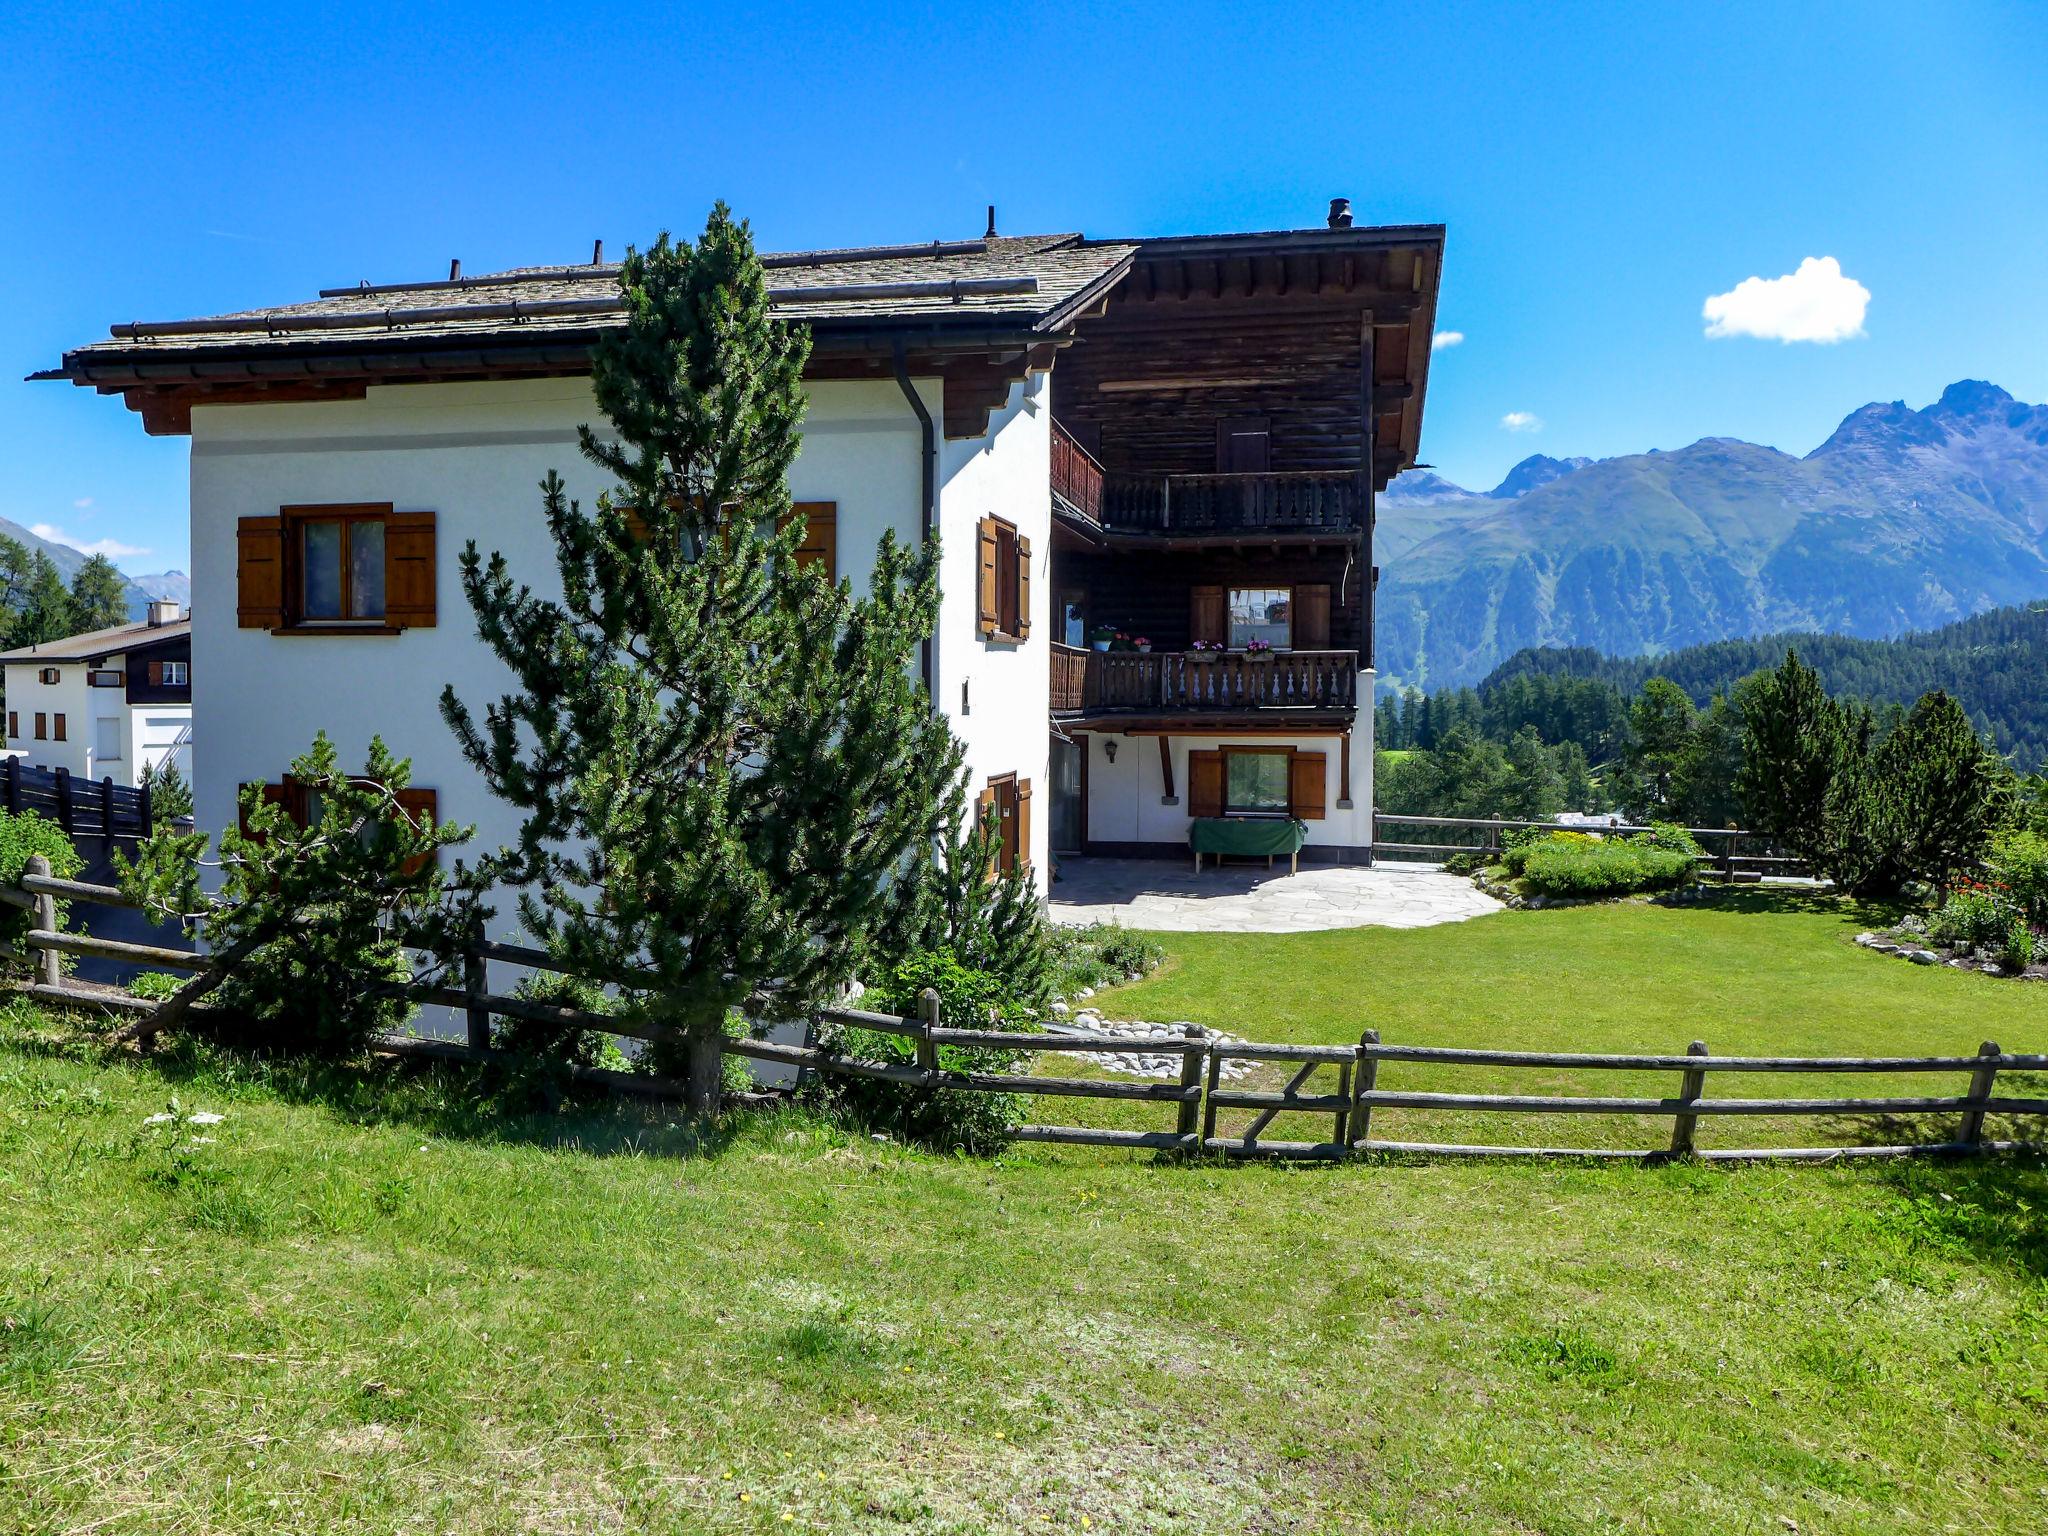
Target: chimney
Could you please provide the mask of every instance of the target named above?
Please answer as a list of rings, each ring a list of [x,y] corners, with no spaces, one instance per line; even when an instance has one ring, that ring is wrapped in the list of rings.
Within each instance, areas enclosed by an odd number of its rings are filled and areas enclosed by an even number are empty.
[[[1350,199],[1346,197],[1337,197],[1330,200],[1327,224],[1332,229],[1346,229],[1353,226],[1353,218]]]
[[[593,252],[590,265],[599,266],[603,265],[603,241],[601,237],[594,240]]]
[[[461,277],[461,263],[460,258],[452,258],[450,264],[449,281],[458,281]]]
[[[991,240],[997,238],[996,212],[995,205],[991,204],[987,206],[987,224],[984,239]]]
[[[178,621],[180,617],[180,605],[175,601],[153,601],[148,604],[147,621],[149,627],[161,627]]]

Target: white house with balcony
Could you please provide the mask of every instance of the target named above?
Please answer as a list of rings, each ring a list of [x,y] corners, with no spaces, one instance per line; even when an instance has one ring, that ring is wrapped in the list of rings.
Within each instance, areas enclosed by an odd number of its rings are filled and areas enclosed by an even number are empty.
[[[145,622],[127,624],[0,653],[4,673],[6,752],[30,765],[93,780],[109,778],[122,787],[138,785],[144,772],[173,762],[188,782],[194,780],[192,746],[192,623],[175,602],[151,603]]]

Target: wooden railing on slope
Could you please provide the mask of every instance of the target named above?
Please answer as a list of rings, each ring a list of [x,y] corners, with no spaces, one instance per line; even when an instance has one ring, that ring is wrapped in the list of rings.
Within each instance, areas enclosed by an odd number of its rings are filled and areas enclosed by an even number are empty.
[[[1374,857],[1390,854],[1418,861],[1437,861],[1456,853],[1496,853],[1502,850],[1504,833],[1523,830],[1629,836],[1652,831],[1648,825],[1628,823],[1617,817],[1598,825],[1572,826],[1550,821],[1400,815],[1374,811]],[[1766,875],[1801,876],[1811,872],[1804,860],[1780,853],[1765,835],[1745,829],[1699,827],[1686,829],[1705,851],[1700,864],[1728,879],[1758,879]],[[1418,834],[1443,834],[1433,841],[1390,840],[1383,836],[1383,828],[1407,829]]]
[[[1054,420],[1051,433],[1051,488],[1054,495],[1087,521],[1100,525],[1103,517],[1104,472],[1101,464],[1076,441],[1058,421]]]
[[[1073,648],[1057,647],[1053,656],[1055,709],[1069,709],[1189,712],[1280,709],[1355,709],[1358,684],[1358,654],[1352,651],[1318,650],[1279,651],[1257,659],[1242,652],[1076,652]],[[1084,673],[1076,704],[1058,702],[1076,697],[1069,671],[1077,654]]]
[[[912,1042],[913,1063],[876,1061],[812,1046],[727,1038],[727,1054],[829,1075],[865,1077],[919,1089],[998,1093],[1171,1106],[1173,1128],[1151,1130],[1047,1124],[1013,1126],[1017,1140],[1246,1157],[1341,1160],[1370,1153],[1651,1160],[1690,1156],[1712,1161],[1797,1160],[1977,1153],[2043,1145],[2041,1139],[1987,1139],[1987,1116],[2048,1117],[2048,1096],[1996,1092],[2001,1072],[2048,1073],[2048,1055],[2009,1054],[1987,1041],[1975,1056],[1843,1057],[1713,1056],[1702,1041],[1674,1055],[1511,1051],[1388,1044],[1367,1029],[1354,1047],[1222,1040],[1191,1024],[1180,1037],[1141,1041],[1108,1034],[1030,1034],[942,1027],[936,994],[927,992],[917,1017],[842,1008],[819,1009],[815,1022],[890,1034]],[[170,948],[110,941],[58,929],[58,901],[133,907],[117,888],[52,878],[38,870],[0,891],[0,902],[34,912],[25,950],[0,945],[0,956],[34,968],[28,996],[150,1015],[156,1002],[65,980],[60,955],[89,954],[187,974],[204,967],[204,957]],[[491,962],[558,971],[544,950],[486,940],[465,955],[463,987],[423,986],[407,992],[418,1003],[458,1008],[467,1020],[467,1042],[387,1035],[377,1045],[387,1053],[474,1062],[491,1060],[491,1020],[500,1016],[566,1025],[647,1042],[670,1037],[666,1028],[489,992]],[[1671,1121],[1669,1140],[1649,1148],[1408,1141],[1374,1136],[1373,1116],[1381,1110],[1425,1110],[1492,1117],[1532,1114],[1640,1116]],[[1699,1148],[1695,1138],[1701,1117],[1806,1117],[1955,1115],[1954,1134],[1938,1141],[1781,1148]],[[1668,1096],[1521,1095],[1389,1089],[1380,1079],[1384,1064],[1676,1074],[1678,1091]],[[950,1046],[1085,1057],[1142,1050],[1181,1058],[1177,1082],[1126,1082],[1024,1073],[955,1071],[942,1067],[939,1050]],[[1714,1098],[1705,1089],[1718,1073],[1828,1075],[1969,1074],[1964,1093],[1882,1097]],[[683,1085],[664,1078],[592,1068],[571,1068],[576,1079],[638,1094],[679,1098]],[[1232,1061],[1292,1065],[1296,1070],[1278,1091],[1226,1085],[1223,1070]],[[1331,1135],[1315,1140],[1267,1138],[1265,1129],[1281,1114],[1331,1118]],[[1218,1124],[1221,1111],[1252,1111],[1250,1124],[1229,1135]],[[1334,1071],[1332,1087],[1310,1090],[1315,1073]]]
[[[96,781],[77,779],[62,767],[52,770],[31,766],[18,757],[8,757],[0,765],[0,802],[10,814],[33,812],[55,822],[72,838],[137,839],[148,836],[152,823],[151,790],[115,784],[109,776]]]
[[[1365,498],[1359,476],[1349,473],[1309,472],[1269,472],[1232,474],[1108,475],[1103,482],[1101,521],[1110,531],[1198,535],[1244,533],[1351,533],[1364,528]]]

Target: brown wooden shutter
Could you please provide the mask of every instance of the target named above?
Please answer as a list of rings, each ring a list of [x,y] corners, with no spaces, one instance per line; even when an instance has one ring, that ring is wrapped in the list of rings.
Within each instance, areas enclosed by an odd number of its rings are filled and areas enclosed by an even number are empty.
[[[47,724],[45,712],[36,712],[34,716],[34,739],[43,740],[47,739]]]
[[[1306,820],[1324,820],[1326,801],[1327,753],[1296,751],[1290,757],[1290,792],[1291,812],[1295,817]]]
[[[147,663],[147,676],[148,684],[153,687],[162,686],[164,666],[162,660],[152,660]]]
[[[401,628],[435,627],[437,570],[436,549],[436,514],[431,511],[392,513],[387,520],[385,536],[385,618],[388,625]]]
[[[66,715],[62,712],[56,712],[54,716],[54,739],[61,742],[67,740],[66,725]]]
[[[986,516],[978,522],[978,629],[983,636],[992,637],[999,628],[998,531],[995,519]]]
[[[1017,867],[1026,868],[1031,867],[1032,795],[1032,785],[1029,779],[1019,779],[1016,791]]]
[[[420,830],[431,831],[438,823],[437,792],[430,788],[411,787],[395,791],[393,797],[399,810]],[[427,856],[407,861],[400,871],[407,877],[416,873],[432,861]]]
[[[1190,589],[1190,641],[1219,644],[1227,639],[1226,598],[1225,589],[1220,586],[1197,586]]]
[[[1297,584],[1293,590],[1292,645],[1297,649],[1325,649],[1330,645],[1331,587],[1328,583]]]
[[[237,618],[239,628],[281,628],[285,622],[285,521],[281,516],[243,517],[237,523]]]
[[[1019,639],[1029,638],[1031,631],[1032,591],[1032,546],[1029,538],[1020,536],[1016,539],[1017,553],[1017,611],[1015,633]]]
[[[800,522],[802,529],[801,541],[795,553],[795,562],[798,570],[820,565],[827,580],[836,581],[838,574],[836,556],[836,501],[793,502],[791,509],[791,520]]]
[[[1189,816],[1196,819],[1221,817],[1224,812],[1224,754],[1219,750],[1197,751],[1192,749],[1187,756],[1187,781]]]

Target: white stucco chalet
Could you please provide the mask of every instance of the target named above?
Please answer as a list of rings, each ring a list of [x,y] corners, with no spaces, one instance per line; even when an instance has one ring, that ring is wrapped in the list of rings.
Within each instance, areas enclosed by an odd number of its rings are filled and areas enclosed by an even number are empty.
[[[0,667],[4,667],[6,751],[30,765],[90,780],[111,778],[118,786],[138,785],[145,770],[174,762],[187,781],[193,777],[191,655],[191,622],[174,602],[151,603],[147,619],[0,653]]]
[[[1373,492],[1415,459],[1442,235],[1438,226],[1354,230],[1347,215],[1315,230],[1159,242],[1042,235],[768,256],[776,312],[813,328],[808,415],[791,481],[817,557],[859,586],[882,532],[943,539],[942,611],[926,665],[932,697],[965,743],[972,788],[1002,807],[1013,859],[1046,878],[1052,852],[1185,850],[1190,816],[1304,815],[1313,857],[1368,858],[1371,796],[1350,789],[1352,729],[1370,730],[1370,524]],[[476,822],[486,843],[510,836],[516,824],[464,765],[437,708],[444,682],[479,702],[507,681],[473,633],[454,559],[467,540],[505,552],[518,576],[545,590],[555,572],[536,485],[552,469],[586,502],[606,488],[575,447],[577,426],[600,421],[586,378],[592,337],[618,321],[617,268],[597,263],[331,291],[302,304],[200,320],[120,326],[46,375],[124,395],[150,431],[191,437],[194,713],[209,750],[196,790],[199,826],[228,824],[239,784],[272,781],[321,729],[355,762],[374,732],[407,757],[441,815]],[[1160,664],[1142,668],[1085,648],[1088,629],[1150,624]],[[1237,610],[1280,655],[1233,650]]]

